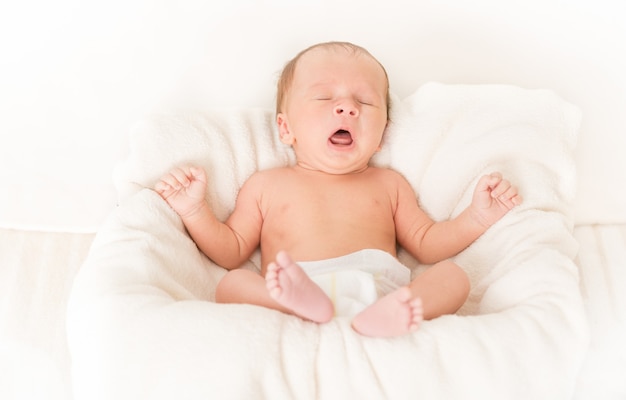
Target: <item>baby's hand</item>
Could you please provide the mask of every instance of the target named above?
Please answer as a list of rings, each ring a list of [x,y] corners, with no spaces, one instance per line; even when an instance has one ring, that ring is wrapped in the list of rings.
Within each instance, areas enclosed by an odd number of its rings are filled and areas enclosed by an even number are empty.
[[[507,180],[503,179],[500,173],[496,172],[489,175],[482,176],[479,181],[474,192],[471,206],[480,223],[487,227],[489,227],[501,218],[514,207],[522,203],[522,198],[518,193],[517,189]]]
[[[204,203],[207,183],[206,173],[202,168],[193,167],[183,167],[174,169],[164,176],[155,184],[155,191],[182,217],[187,217],[192,215],[198,211]]]

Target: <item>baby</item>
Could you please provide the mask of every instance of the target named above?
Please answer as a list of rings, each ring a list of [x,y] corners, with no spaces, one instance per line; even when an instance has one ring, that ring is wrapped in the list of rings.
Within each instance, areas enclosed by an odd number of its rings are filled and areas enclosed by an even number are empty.
[[[316,45],[304,50],[286,65],[278,82],[277,121],[280,140],[294,149],[297,162],[292,166],[256,172],[246,181],[239,193],[234,211],[225,222],[217,220],[205,199],[207,177],[202,169],[190,166],[173,169],[156,184],[155,189],[180,216],[199,249],[217,264],[229,270],[216,289],[216,301],[224,303],[247,303],[271,308],[319,323],[330,321],[336,312],[334,302],[307,271],[316,263],[331,259],[334,264],[346,258],[357,264],[345,268],[392,271],[390,278],[377,288],[379,297],[352,317],[352,329],[366,336],[386,337],[401,335],[417,330],[421,321],[457,311],[469,295],[469,280],[463,270],[448,259],[464,249],[522,200],[516,189],[498,173],[483,176],[477,183],[471,204],[457,218],[435,223],[419,206],[414,192],[406,180],[394,170],[370,167],[370,159],[379,150],[388,121],[389,85],[386,70],[368,51],[351,43],[331,42]],[[434,265],[411,281],[408,272],[392,273],[400,267],[395,255],[398,243],[421,262]],[[260,246],[261,253],[261,275],[239,267]]]

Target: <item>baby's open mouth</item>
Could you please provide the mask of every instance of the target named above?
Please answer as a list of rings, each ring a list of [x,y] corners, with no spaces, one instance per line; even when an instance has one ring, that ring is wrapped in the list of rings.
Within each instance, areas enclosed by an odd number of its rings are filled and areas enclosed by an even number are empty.
[[[332,144],[337,145],[342,145],[347,146],[351,144],[352,144],[353,140],[351,136],[350,132],[346,131],[347,130],[340,129],[331,136],[329,140]]]

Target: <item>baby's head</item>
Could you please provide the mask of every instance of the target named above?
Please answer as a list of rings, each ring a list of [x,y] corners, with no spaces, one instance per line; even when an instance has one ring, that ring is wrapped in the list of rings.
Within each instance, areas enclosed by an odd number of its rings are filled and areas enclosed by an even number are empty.
[[[389,90],[389,82],[387,73],[383,65],[364,48],[360,46],[347,42],[325,42],[310,46],[299,53],[285,65],[279,78],[277,86],[276,107],[276,113],[278,114],[282,112],[285,104],[286,98],[291,87],[298,63],[303,56],[314,50],[339,51],[344,51],[352,54],[355,56],[363,56],[368,57],[375,61],[380,67],[384,74],[386,82],[386,91],[385,95],[386,103],[387,115],[389,115],[389,107],[390,103]]]
[[[349,43],[331,42],[316,45],[305,49],[286,65],[278,83],[277,110],[276,120],[281,141],[294,149],[299,166],[335,174],[359,171],[366,169],[370,159],[382,147],[382,140],[389,117],[389,86],[387,74],[381,64],[363,48]]]

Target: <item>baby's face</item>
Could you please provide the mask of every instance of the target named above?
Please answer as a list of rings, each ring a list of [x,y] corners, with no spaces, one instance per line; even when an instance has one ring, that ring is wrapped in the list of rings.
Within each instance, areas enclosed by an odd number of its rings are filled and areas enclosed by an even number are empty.
[[[292,145],[300,165],[307,168],[336,174],[355,172],[365,169],[374,153],[379,150],[387,121],[387,80],[383,69],[374,59],[367,55],[350,52],[342,48],[318,48],[304,54],[298,62],[291,86],[286,95],[283,111],[277,117],[281,139],[285,143]]]

